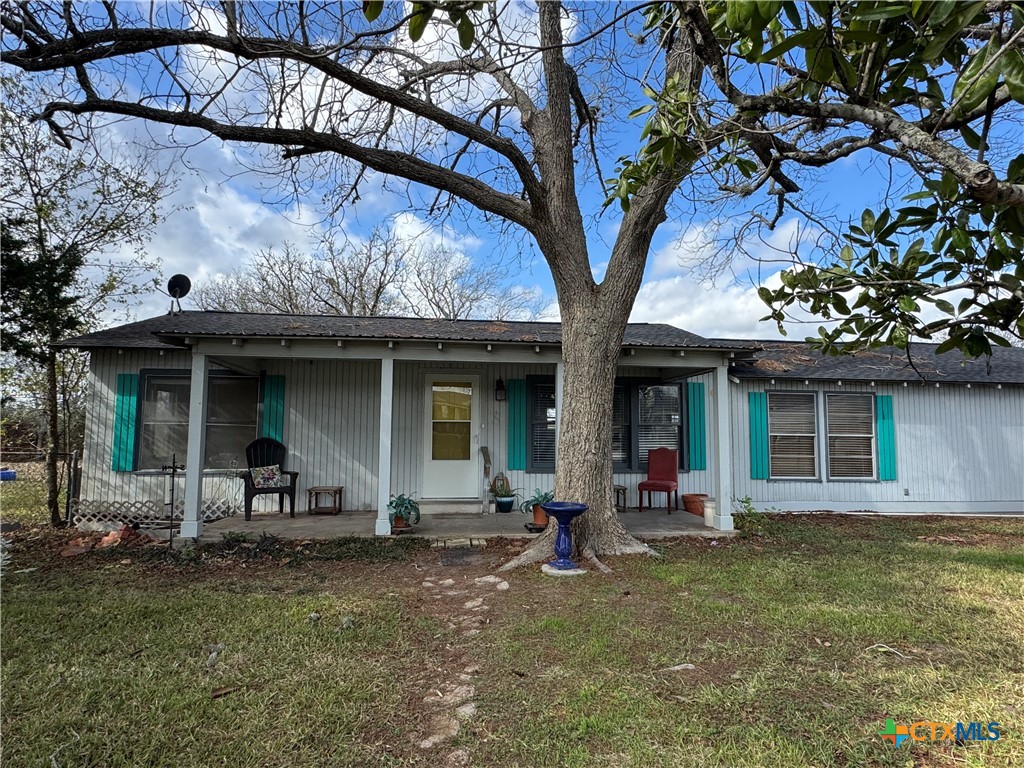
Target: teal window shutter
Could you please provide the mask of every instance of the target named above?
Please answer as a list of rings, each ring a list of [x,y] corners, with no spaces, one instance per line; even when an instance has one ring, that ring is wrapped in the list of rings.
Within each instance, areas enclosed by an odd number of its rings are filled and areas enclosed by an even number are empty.
[[[261,437],[269,437],[283,442],[285,405],[285,377],[281,375],[266,375],[264,379],[263,400],[263,410],[261,432]]]
[[[701,382],[687,382],[688,431],[689,465],[689,470],[706,470],[706,428],[705,385]]]
[[[750,473],[752,479],[768,479],[770,474],[768,423],[767,392],[750,392],[749,397],[750,446]]]
[[[119,472],[133,471],[135,467],[136,430],[139,387],[139,374],[117,374],[114,416],[112,450],[112,470]]]
[[[877,395],[875,399],[876,403],[876,436],[878,468],[878,477],[880,481],[893,481],[897,479],[896,468],[895,433],[893,415],[892,395]]]
[[[527,464],[527,444],[528,422],[527,395],[526,380],[519,379],[507,381],[508,424],[507,428],[508,440],[508,470],[526,470]]]

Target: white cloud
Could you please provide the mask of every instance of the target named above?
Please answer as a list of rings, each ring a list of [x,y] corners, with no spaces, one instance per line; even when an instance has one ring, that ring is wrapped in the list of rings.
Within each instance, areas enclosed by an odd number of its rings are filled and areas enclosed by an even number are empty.
[[[720,227],[712,222],[702,222],[688,227],[675,238],[654,252],[650,259],[648,271],[654,276],[663,275],[678,274],[689,266],[698,263],[704,262],[712,258],[715,246],[714,240]]]
[[[756,287],[732,283],[714,288],[677,275],[648,282],[641,286],[630,320],[634,322],[666,323],[708,337],[741,338],[781,338],[774,323],[760,321],[769,311],[758,296]]]
[[[771,265],[792,263],[795,253],[806,259],[809,251],[815,248],[822,236],[822,231],[794,217],[781,221],[773,230],[744,232],[740,243],[736,244],[737,224],[731,220],[692,222],[652,254],[647,273],[654,278],[672,275],[690,275],[700,279],[712,280],[724,273],[740,276],[755,274],[767,264],[769,273],[776,271],[782,267]]]
[[[297,207],[284,209],[265,205],[252,186],[253,179],[242,176],[226,179],[220,167],[225,164],[220,141],[210,140],[189,149],[189,167],[204,170],[182,170],[173,174],[178,186],[164,200],[165,219],[158,224],[144,250],[145,257],[160,261],[160,291],[164,288],[168,276],[177,273],[187,274],[194,284],[211,276],[228,272],[239,267],[257,250],[281,247],[285,241],[294,243],[301,250],[310,249],[317,222],[311,210]],[[143,297],[134,312],[137,316],[146,317],[166,311],[168,299],[160,293],[153,292]],[[107,254],[113,262],[137,260],[136,252],[128,248]],[[189,302],[187,298],[183,304],[187,309]],[[158,161],[166,157],[158,154]]]

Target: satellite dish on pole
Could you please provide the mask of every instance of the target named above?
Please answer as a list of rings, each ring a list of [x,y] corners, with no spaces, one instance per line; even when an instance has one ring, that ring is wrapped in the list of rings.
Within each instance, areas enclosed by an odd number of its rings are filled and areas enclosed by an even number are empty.
[[[191,286],[191,281],[185,274],[175,274],[169,279],[167,287],[167,293],[174,301],[171,306],[171,314],[175,309],[175,303],[177,306],[177,311],[181,313],[180,299],[189,293]]]

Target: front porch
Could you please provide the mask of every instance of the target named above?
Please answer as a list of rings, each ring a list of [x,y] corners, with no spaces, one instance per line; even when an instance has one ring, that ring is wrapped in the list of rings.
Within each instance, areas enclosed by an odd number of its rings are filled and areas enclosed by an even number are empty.
[[[521,499],[554,488],[564,373],[557,324],[429,324],[383,320],[290,318],[275,331],[266,325],[280,318],[227,318],[197,312],[161,321],[156,349],[100,349],[91,361],[95,398],[90,407],[79,509],[109,516],[164,517],[171,506],[185,538],[260,525],[282,536],[389,535],[388,504],[393,495],[410,495],[423,506],[422,534],[526,535],[521,518],[485,517],[493,478],[501,472]],[[614,384],[614,415],[603,438],[612,442],[612,484],[626,488],[623,504],[636,508],[638,484],[647,477],[646,454],[657,446],[678,451],[678,491],[730,500],[728,365],[735,351],[664,326],[630,326]],[[345,511],[339,519],[296,522],[275,521],[276,497],[256,497],[253,512],[270,514],[246,526],[238,516],[214,524],[213,520],[242,506],[240,471],[246,471],[245,447],[256,437],[270,437],[285,445],[285,458],[268,463],[296,473],[295,510],[304,515],[311,487],[344,488],[336,503]],[[677,535],[685,518],[632,518],[628,513],[622,520],[640,536]],[[718,531],[733,527],[728,505],[721,505],[711,524]],[[472,517],[445,521],[455,504]]]
[[[263,404],[263,412],[277,415],[271,430],[264,419],[262,431],[279,436],[288,447],[287,468],[300,472],[295,506],[302,512],[307,487],[345,486],[343,509],[356,510],[331,521],[274,522],[274,512],[261,519],[268,532],[287,537],[390,535],[387,504],[392,495],[409,494],[425,505],[455,503],[478,509],[488,506],[490,480],[500,471],[521,495],[554,486],[563,371],[560,349],[541,347],[493,349],[491,344],[452,346],[407,342],[387,346],[304,342],[284,346],[264,340],[247,340],[243,346],[211,341],[193,342],[191,381],[204,383],[190,388],[188,465],[206,454],[203,433],[209,405],[206,396],[213,364],[244,370],[247,365],[275,383],[276,405]],[[670,445],[680,456],[679,492],[731,498],[728,446],[728,355],[715,351],[630,350],[620,363],[615,397],[622,395],[616,423],[608,426],[615,459],[612,482],[627,488],[625,504],[637,505],[636,485],[646,477],[645,452],[651,446]],[[487,514],[447,519],[424,509],[423,536],[526,536],[522,521]],[[702,519],[687,526],[684,516],[625,514],[622,519],[631,532],[646,537],[676,536],[704,528]],[[183,536],[194,538],[205,534],[197,511],[203,503],[203,483],[185,474]],[[257,530],[235,518],[211,525],[214,534],[239,526],[241,530]],[[728,506],[714,518],[714,529],[732,530]]]
[[[253,539],[263,533],[289,539],[325,539],[355,536],[364,537],[374,536],[376,513],[367,512],[347,512],[337,516],[315,516],[297,512],[294,519],[285,514],[255,512],[248,523],[240,514],[203,525],[201,542],[218,541],[224,533],[248,533]],[[536,535],[528,533],[524,527],[527,516],[515,512],[507,514],[451,514],[437,513],[423,516],[413,532],[405,535],[444,540],[460,539],[513,538],[530,538]],[[669,515],[663,509],[640,512],[631,509],[618,515],[630,534],[646,540],[692,536],[710,537],[723,535],[722,531],[705,527],[703,519],[682,511]]]

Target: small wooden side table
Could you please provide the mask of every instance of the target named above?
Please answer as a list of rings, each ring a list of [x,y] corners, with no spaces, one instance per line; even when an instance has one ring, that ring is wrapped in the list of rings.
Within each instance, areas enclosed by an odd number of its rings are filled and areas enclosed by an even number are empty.
[[[344,486],[315,486],[307,489],[308,505],[308,511],[309,515],[322,514],[336,515],[341,512]],[[329,497],[330,503],[321,503],[321,496]]]
[[[613,485],[615,500],[615,507],[618,512],[622,512],[626,511],[626,494],[627,490],[626,486],[618,485]]]

